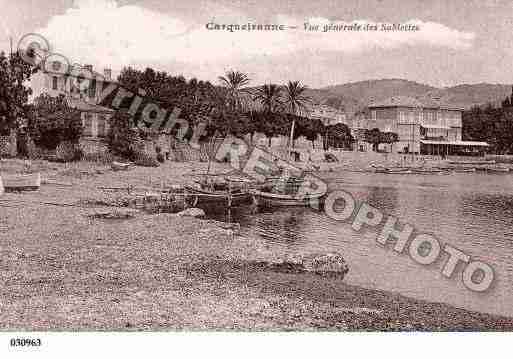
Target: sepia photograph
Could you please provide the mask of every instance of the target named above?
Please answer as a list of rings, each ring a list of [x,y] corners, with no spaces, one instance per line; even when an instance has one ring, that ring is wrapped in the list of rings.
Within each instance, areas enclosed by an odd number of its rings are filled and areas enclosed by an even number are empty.
[[[94,333],[93,343],[105,332],[132,335],[147,333],[166,336],[178,333],[283,335],[306,343],[319,333],[343,335],[373,333],[364,343],[374,343],[390,333],[512,332],[513,324],[513,2],[506,0],[347,0],[343,1],[131,0],[0,0],[0,340],[10,352],[45,349],[45,334]]]

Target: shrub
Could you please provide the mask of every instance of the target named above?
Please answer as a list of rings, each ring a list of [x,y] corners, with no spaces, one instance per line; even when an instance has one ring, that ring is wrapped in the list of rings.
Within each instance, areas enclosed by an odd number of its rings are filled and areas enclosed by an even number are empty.
[[[112,153],[135,161],[138,154],[143,146],[140,131],[137,127],[132,127],[132,118],[128,112],[124,110],[119,110],[110,119],[109,131],[106,137],[108,148]]]
[[[159,163],[156,158],[155,158],[144,152],[139,152],[135,154],[134,163],[139,166],[150,167],[158,167]]]
[[[109,152],[97,152],[93,153],[83,153],[81,157],[82,161],[95,162],[101,164],[109,164],[113,162],[114,160],[114,155],[113,155]]]
[[[81,151],[76,144],[68,141],[63,141],[57,146],[55,155],[57,160],[61,162],[69,162],[79,160],[81,156]]]
[[[163,163],[165,162],[165,158],[163,154],[159,152],[158,154],[157,152],[157,156],[156,158],[158,162]]]
[[[77,144],[83,131],[80,111],[69,107],[66,100],[62,95],[56,98],[51,97],[47,94],[43,94],[34,100],[34,109],[29,118],[29,128],[30,136],[36,145],[45,149],[53,150],[57,148],[61,142],[69,142]]]

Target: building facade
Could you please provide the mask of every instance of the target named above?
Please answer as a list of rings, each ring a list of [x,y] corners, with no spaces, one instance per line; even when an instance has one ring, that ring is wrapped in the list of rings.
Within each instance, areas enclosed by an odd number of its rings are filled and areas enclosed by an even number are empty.
[[[348,125],[346,113],[343,111],[324,104],[315,103],[308,106],[308,113],[307,117],[313,119],[318,119],[322,121],[324,125],[334,125],[338,123],[342,123]]]
[[[483,153],[488,144],[483,142],[462,141],[462,115],[463,109],[433,100],[419,100],[411,97],[397,96],[369,104],[367,108],[355,118],[353,125],[354,129],[370,129],[377,128],[381,131],[397,133],[399,140],[393,146],[393,152],[406,153],[415,153],[427,155],[441,155],[474,154]]]
[[[53,73],[39,70],[36,74],[32,75],[30,87],[32,88],[31,100],[45,93],[53,97],[64,95],[71,107],[75,108],[81,112],[81,116],[83,128],[83,137],[81,140],[81,146],[85,152],[97,152],[104,149],[103,139],[106,137],[109,129],[109,120],[114,112],[113,110],[99,105],[99,95],[96,86],[96,81],[92,80],[88,88],[80,91],[77,84],[77,79],[69,76],[59,76]],[[96,78],[101,78],[107,81],[111,80],[112,73],[110,69],[104,69],[103,75],[94,71],[92,65],[86,65],[82,67],[89,71]]]

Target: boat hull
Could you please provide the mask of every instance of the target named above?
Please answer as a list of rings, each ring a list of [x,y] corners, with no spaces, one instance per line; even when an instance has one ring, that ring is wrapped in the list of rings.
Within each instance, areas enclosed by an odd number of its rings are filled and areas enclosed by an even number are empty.
[[[235,207],[251,203],[252,196],[250,193],[242,192],[228,194],[227,192],[210,192],[187,186],[186,187],[187,194],[188,198],[187,201],[193,206],[214,206]]]
[[[16,191],[35,190],[39,190],[41,183],[41,179],[40,172],[36,174],[24,175],[10,176],[6,176],[2,178],[3,186],[5,191]]]
[[[259,191],[253,191],[253,198],[254,202],[257,206],[264,207],[271,207],[294,206],[308,206],[312,204],[319,204],[325,194],[311,194],[300,198],[291,195],[275,194],[267,192]]]

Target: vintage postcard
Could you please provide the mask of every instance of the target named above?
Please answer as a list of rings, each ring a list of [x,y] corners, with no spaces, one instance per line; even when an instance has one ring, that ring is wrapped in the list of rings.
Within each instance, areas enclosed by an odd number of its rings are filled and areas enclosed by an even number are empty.
[[[0,330],[7,332],[7,345],[13,351],[44,346],[44,339],[32,332],[214,332],[417,332],[510,332],[513,328],[513,10],[511,1],[371,0],[321,1],[107,0],[0,1]]]

